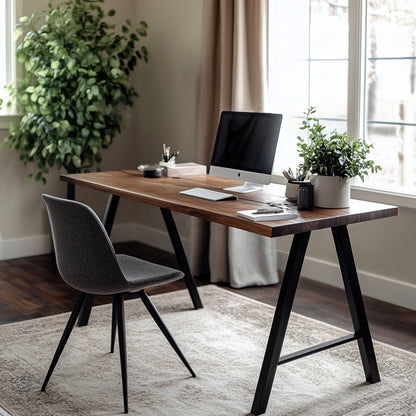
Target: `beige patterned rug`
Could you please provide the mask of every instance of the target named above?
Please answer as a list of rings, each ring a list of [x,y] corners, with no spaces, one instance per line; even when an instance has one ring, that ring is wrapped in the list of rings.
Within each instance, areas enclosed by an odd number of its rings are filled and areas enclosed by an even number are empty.
[[[214,286],[206,286],[199,289],[205,308],[193,311],[187,292],[181,291],[151,297],[197,375],[192,379],[147,313],[139,299],[126,302],[130,414],[148,416],[241,416],[249,414],[265,348],[274,308],[248,299]],[[40,387],[67,318],[67,314],[0,326],[0,406],[12,416],[115,415],[122,413],[123,407],[118,353],[109,354],[110,330],[110,305],[94,307],[89,326],[75,329],[45,392],[40,392]],[[292,416],[347,416],[380,415],[405,416],[416,415],[416,355],[379,343],[375,345],[382,381],[373,385],[366,384],[356,343],[351,343],[289,363],[278,367],[267,415]],[[345,331],[292,313],[284,348],[285,353],[342,335]]]

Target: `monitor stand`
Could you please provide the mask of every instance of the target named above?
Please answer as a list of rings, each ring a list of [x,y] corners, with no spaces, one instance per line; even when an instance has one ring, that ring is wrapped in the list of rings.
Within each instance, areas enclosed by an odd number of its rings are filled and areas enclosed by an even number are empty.
[[[231,191],[239,193],[247,193],[256,191],[261,190],[263,189],[263,185],[255,183],[248,182],[244,182],[244,184],[239,186],[223,188],[224,190]]]

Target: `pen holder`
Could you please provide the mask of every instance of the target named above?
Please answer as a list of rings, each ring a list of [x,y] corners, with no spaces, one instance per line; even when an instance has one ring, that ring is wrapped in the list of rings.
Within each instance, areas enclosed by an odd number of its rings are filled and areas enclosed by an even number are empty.
[[[297,202],[298,194],[298,192],[299,184],[303,182],[301,181],[289,181],[286,185],[285,197],[286,197],[288,201],[293,202]]]
[[[167,167],[171,166],[175,164],[175,161],[167,162],[160,161],[159,164],[160,166],[164,166]]]

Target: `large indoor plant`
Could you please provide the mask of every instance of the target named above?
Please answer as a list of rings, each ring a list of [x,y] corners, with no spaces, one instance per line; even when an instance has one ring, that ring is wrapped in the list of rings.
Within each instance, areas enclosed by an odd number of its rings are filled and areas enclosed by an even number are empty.
[[[49,169],[54,166],[62,167],[69,173],[85,171],[99,167],[101,160],[100,150],[110,146],[116,134],[120,131],[127,107],[131,106],[137,93],[130,83],[130,73],[141,59],[147,62],[147,50],[145,46],[136,49],[136,43],[147,34],[147,24],[141,21],[136,30],[128,19],[119,31],[109,20],[115,13],[114,9],[105,14],[100,5],[105,0],[70,0],[53,4],[52,0],[46,0],[47,10],[28,17],[22,17],[16,28],[17,36],[23,38],[16,52],[18,60],[24,64],[24,77],[9,87],[10,99],[9,105],[15,105],[22,117],[19,123],[11,126],[10,131],[4,142],[20,153],[20,159],[25,163],[36,162],[35,173],[29,175],[44,183]]]
[[[325,127],[315,115],[316,111],[315,107],[310,107],[306,113],[306,118],[299,129],[307,131],[308,135],[306,139],[298,136],[298,147],[299,155],[303,158],[302,169],[309,172],[311,180],[315,186],[315,204],[322,207],[335,208],[341,208],[349,206],[350,190],[350,178],[357,177],[364,181],[365,175],[379,171],[381,167],[368,158],[372,145],[367,143],[364,139],[351,137],[346,133],[339,133],[335,130],[329,134],[325,134]]]

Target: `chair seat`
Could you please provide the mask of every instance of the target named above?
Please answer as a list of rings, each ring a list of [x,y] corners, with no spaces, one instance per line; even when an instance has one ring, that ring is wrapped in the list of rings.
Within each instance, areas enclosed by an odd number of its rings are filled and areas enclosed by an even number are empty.
[[[135,292],[140,289],[164,283],[168,283],[184,277],[182,272],[172,268],[153,263],[134,257],[123,254],[117,254],[116,256],[120,268],[126,280],[131,285],[131,290],[127,289],[130,292]]]

